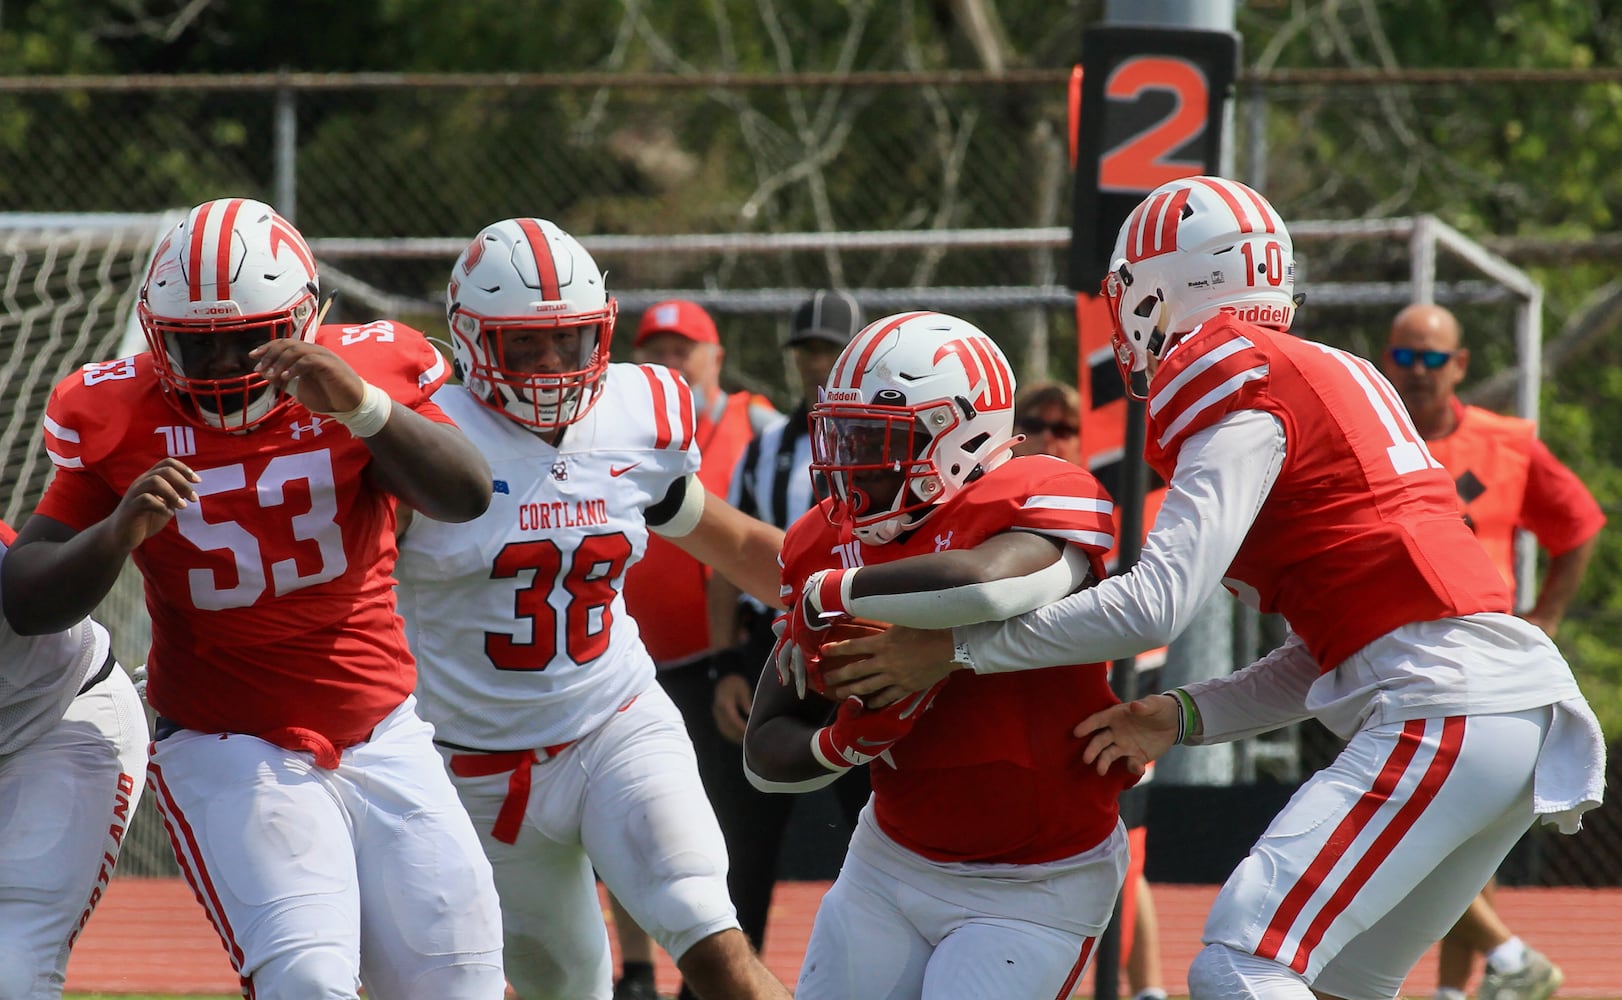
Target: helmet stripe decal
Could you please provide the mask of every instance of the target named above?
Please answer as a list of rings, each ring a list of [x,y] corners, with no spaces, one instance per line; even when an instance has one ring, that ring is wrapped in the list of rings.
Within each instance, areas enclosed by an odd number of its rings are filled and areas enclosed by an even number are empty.
[[[1190,188],[1183,188],[1176,191],[1161,193],[1141,204],[1134,212],[1129,221],[1129,235],[1126,247],[1126,259],[1133,264],[1146,258],[1174,251],[1177,247],[1177,238],[1183,212],[1190,194]],[[1148,245],[1147,238],[1154,233],[1154,245]]]
[[[216,237],[215,284],[217,301],[227,301],[231,299],[231,262],[234,228],[237,216],[242,206],[243,199],[231,199],[226,204],[221,218]]]
[[[1277,228],[1274,221],[1275,214],[1257,192],[1245,185],[1235,185],[1240,191],[1254,206],[1265,227],[1265,231],[1269,233],[1277,233]]]
[[[530,218],[516,220],[530,245],[537,269],[542,300],[555,302],[561,298],[556,267],[546,235],[537,220]]]
[[[991,409],[1001,409],[1012,405],[1012,391],[1006,367],[997,363],[990,343],[979,338],[973,338],[969,342],[979,360],[981,369],[987,378],[987,387],[983,405]]]
[[[848,347],[843,357],[844,367],[829,378],[829,383],[845,385],[853,389],[859,389],[862,376],[872,355],[888,334],[907,321],[928,314],[924,311],[897,314],[881,327],[870,327],[858,336],[858,344],[864,337],[866,342],[858,352],[851,352]]]
[[[1244,192],[1248,195],[1247,199],[1256,209],[1265,232],[1275,232],[1276,228],[1269,213],[1265,209],[1257,196],[1242,185],[1228,183],[1216,178],[1198,177],[1193,179],[1217,194],[1233,213],[1239,225],[1239,233],[1254,233],[1257,229],[1245,207],[1235,195],[1235,189]]]
[[[189,300],[194,302],[202,300],[201,273],[205,235],[208,217],[216,203],[207,202],[197,208],[188,234],[190,243],[187,254],[188,266],[187,272]]]
[[[305,269],[310,280],[316,280],[316,268],[312,253],[300,234],[282,216],[273,213],[270,219],[270,240],[272,257],[279,257],[280,247],[284,245],[291,247],[295,255]]]

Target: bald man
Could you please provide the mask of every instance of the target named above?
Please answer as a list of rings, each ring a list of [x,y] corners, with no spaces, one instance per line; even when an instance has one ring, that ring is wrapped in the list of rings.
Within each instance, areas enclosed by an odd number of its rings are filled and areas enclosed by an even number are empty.
[[[1548,567],[1533,606],[1522,615],[1552,636],[1582,579],[1605,518],[1588,489],[1536,439],[1533,423],[1461,403],[1454,392],[1468,371],[1469,353],[1462,345],[1460,324],[1448,310],[1430,303],[1407,306],[1394,318],[1382,364],[1428,448],[1454,479],[1462,512],[1508,582],[1514,584],[1514,541],[1517,530],[1529,530],[1548,554]],[[1477,951],[1487,956],[1487,967],[1478,996],[1485,1000],[1546,1000],[1563,980],[1560,969],[1513,934],[1491,906],[1491,882],[1441,943],[1436,1000],[1463,1000]]]

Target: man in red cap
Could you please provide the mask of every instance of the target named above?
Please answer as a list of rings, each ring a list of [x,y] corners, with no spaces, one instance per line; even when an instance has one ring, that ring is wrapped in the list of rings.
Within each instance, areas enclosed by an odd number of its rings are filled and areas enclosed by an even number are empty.
[[[711,570],[663,538],[651,537],[644,558],[627,573],[623,596],[659,671],[658,680],[681,711],[701,761],[715,759],[708,744],[721,742],[711,711],[715,678],[711,669],[711,639],[707,617],[706,587]],[[725,355],[713,318],[696,302],[674,299],[656,303],[642,314],[633,342],[636,363],[662,365],[682,375],[692,391],[701,463],[698,478],[714,494],[726,497],[735,465],[756,433],[780,416],[765,397],[745,391],[726,393],[720,384]],[[622,954],[622,976],[615,993],[617,1000],[635,1000],[652,996],[652,942],[614,900],[613,911]],[[729,636],[714,644],[724,648],[733,642]]]

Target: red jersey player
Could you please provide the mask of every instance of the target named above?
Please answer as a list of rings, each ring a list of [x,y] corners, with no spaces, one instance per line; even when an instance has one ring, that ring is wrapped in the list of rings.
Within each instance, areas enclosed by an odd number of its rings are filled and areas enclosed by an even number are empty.
[[[1117,361],[1133,395],[1148,400],[1147,460],[1171,485],[1139,562],[1131,571],[1011,621],[930,633],[899,629],[829,649],[871,655],[828,677],[835,690],[876,694],[875,705],[908,688],[927,688],[955,666],[993,675],[1067,662],[1078,648],[1108,660],[1169,642],[1220,583],[1263,611],[1282,613],[1294,631],[1283,646],[1240,672],[1099,712],[1078,711],[1089,764],[1139,768],[1177,742],[1208,743],[1245,737],[1314,716],[1350,742],[1333,763],[1307,781],[1228,880],[1213,907],[1188,982],[1195,1000],[1309,996],[1394,997],[1421,953],[1447,930],[1528,825],[1538,816],[1569,832],[1601,797],[1604,750],[1597,724],[1562,657],[1542,631],[1511,614],[1508,589],[1457,513],[1452,483],[1420,441],[1395,392],[1372,365],[1352,355],[1288,335],[1295,307],[1292,244],[1277,211],[1251,188],[1222,178],[1196,176],[1161,185],[1133,212],[1121,230],[1104,290],[1114,318]]]
[[[1121,767],[1102,776],[1078,765],[1072,707],[1115,704],[1104,664],[1086,662],[1041,672],[992,677],[956,676],[890,709],[867,713],[855,699],[836,708],[814,693],[802,701],[788,678],[768,670],[759,683],[746,735],[746,766],[756,786],[769,791],[807,791],[830,783],[851,766],[871,761],[872,796],[858,822],[844,867],[818,912],[795,996],[812,999],[866,996],[1069,996],[1110,916],[1128,861],[1115,798],[1134,778]],[[790,527],[782,554],[785,603],[790,606],[778,655],[786,674],[816,666],[817,633],[840,615],[934,627],[1005,617],[1058,598],[1100,573],[1113,540],[1112,504],[1093,476],[1075,465],[1045,456],[1012,458],[1014,378],[995,342],[971,324],[937,312],[894,315],[868,325],[843,351],[811,416],[813,475],[825,477],[833,493]]]
[[[359,980],[373,997],[499,998],[503,992],[499,911],[489,867],[412,700],[415,674],[393,598],[395,498],[434,517],[463,521],[484,511],[492,490],[490,467],[428,397],[446,378],[447,364],[417,331],[385,320],[357,326],[318,326],[316,268],[308,246],[294,228],[263,203],[232,197],[199,205],[160,243],[140,292],[138,310],[151,353],[88,366],[57,386],[46,409],[45,436],[56,477],[3,563],[5,614],[22,631],[60,630],[86,614],[108,591],[128,555],[143,575],[152,627],[148,695],[157,716],[148,780],[182,870],[217,929],[246,990],[259,998],[355,997]]]

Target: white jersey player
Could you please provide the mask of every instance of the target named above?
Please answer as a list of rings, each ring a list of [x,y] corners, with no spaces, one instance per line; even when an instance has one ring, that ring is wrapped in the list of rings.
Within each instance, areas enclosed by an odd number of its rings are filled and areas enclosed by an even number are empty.
[[[611,984],[610,951],[592,870],[674,959],[689,985],[708,998],[788,997],[760,963],[739,928],[726,887],[727,854],[678,711],[655,681],[655,669],[621,596],[626,569],[644,553],[651,527],[762,598],[776,602],[780,530],[745,516],[700,485],[692,394],[680,377],[664,367],[607,363],[616,307],[592,258],[576,240],[548,221],[524,218],[495,223],[478,234],[456,263],[446,297],[461,383],[441,389],[434,398],[480,448],[494,471],[494,498],[485,516],[458,526],[415,519],[402,534],[398,574],[401,611],[420,670],[418,698],[493,865],[502,902],[508,979],[526,1000],[560,997],[607,1000]]]
[[[0,929],[0,997],[60,998],[70,950],[103,895],[145,780],[147,728],[145,714],[128,674],[115,663],[107,630],[88,617],[65,630],[32,636],[19,635],[8,623],[0,622]],[[0,521],[0,562],[16,536],[9,526]]]

